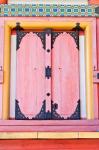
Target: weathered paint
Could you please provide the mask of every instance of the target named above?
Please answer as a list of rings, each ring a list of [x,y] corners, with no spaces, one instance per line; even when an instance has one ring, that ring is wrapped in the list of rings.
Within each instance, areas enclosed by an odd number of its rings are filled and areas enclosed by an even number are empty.
[[[79,68],[78,70],[79,65],[79,61],[78,56],[79,58],[77,46],[72,36],[69,34],[65,32],[64,32],[60,34],[55,40],[52,51],[52,99],[54,102],[54,103],[58,104],[58,107],[57,112],[62,116],[65,118],[69,117],[74,113],[77,106],[77,103],[79,99]]]
[[[69,33],[64,32],[57,37],[54,43],[53,49],[51,50],[51,33],[50,35],[46,34],[46,51],[40,47],[40,41],[37,40],[32,38],[32,32],[26,34],[22,40],[19,46],[20,47],[17,51],[17,89],[16,98],[19,102],[20,109],[25,116],[31,115],[31,118],[36,116],[40,111],[44,100],[46,100],[46,112],[49,111],[51,112],[51,100],[53,100],[58,106],[57,112],[62,116],[66,118],[71,116],[75,111],[78,104],[79,96],[79,64],[78,60],[79,58],[77,46],[73,37],[68,34]],[[49,79],[45,78],[45,74],[44,67],[50,66],[52,69],[52,79],[51,78]],[[51,58],[51,53],[46,52],[49,48],[52,53],[52,57]],[[35,71],[31,71],[33,66]],[[45,88],[45,81],[46,79],[46,91]],[[50,93],[49,97],[46,93]],[[33,37],[37,36],[35,33]],[[51,80],[52,80],[52,88],[51,85]],[[60,78],[57,78],[57,74],[58,76]],[[51,95],[51,91],[52,93],[52,98]],[[29,69],[31,70],[27,70],[27,68]],[[60,88],[59,90],[56,88]],[[41,69],[41,74],[40,72]]]
[[[45,59],[45,53],[41,40],[35,33],[31,32],[29,33],[28,33],[23,37],[18,49],[17,50],[17,62],[16,87],[16,100],[20,101],[19,102],[19,105],[22,112],[25,116],[30,118],[34,117],[40,112],[43,102],[45,99],[45,67],[44,63]]]

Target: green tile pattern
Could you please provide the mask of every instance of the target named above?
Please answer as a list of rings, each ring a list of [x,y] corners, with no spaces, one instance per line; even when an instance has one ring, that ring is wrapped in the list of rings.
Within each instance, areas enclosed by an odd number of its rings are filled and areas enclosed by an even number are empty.
[[[96,5],[46,5],[48,4],[44,5],[45,4],[31,5],[20,4],[18,5],[14,4],[10,4],[8,5],[0,5],[0,16],[94,16],[99,17],[99,13],[97,13],[95,12],[95,8],[99,6]]]

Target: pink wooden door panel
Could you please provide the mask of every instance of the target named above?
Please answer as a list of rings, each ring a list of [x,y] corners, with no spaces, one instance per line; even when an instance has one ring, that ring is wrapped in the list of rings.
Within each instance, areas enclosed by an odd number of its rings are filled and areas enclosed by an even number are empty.
[[[52,51],[52,99],[54,102],[54,103],[58,104],[58,106],[57,113],[59,114],[66,119],[66,118],[71,116],[75,111],[78,103],[79,97],[79,62],[78,57],[79,53],[74,38],[69,34],[65,32],[64,32],[60,34],[55,40]]]
[[[35,33],[31,32],[25,35],[22,40],[17,51],[17,79],[16,84],[17,82],[16,91],[16,99],[18,100],[21,111],[25,116],[25,117],[29,117],[29,119],[30,119],[39,113],[42,106],[42,104],[45,98],[45,64],[44,60],[45,56],[45,52],[43,48],[41,40]]]

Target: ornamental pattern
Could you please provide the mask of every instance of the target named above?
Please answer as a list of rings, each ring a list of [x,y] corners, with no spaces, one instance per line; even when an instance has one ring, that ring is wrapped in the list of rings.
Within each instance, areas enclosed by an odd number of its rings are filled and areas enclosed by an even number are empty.
[[[17,5],[15,4],[3,5],[4,4],[0,5],[0,16],[20,16],[18,17],[23,16],[85,16],[83,17],[88,16],[94,16],[99,17],[99,15],[98,6],[96,5],[58,5],[52,4],[54,5],[48,4],[50,5],[44,4],[37,4],[39,5],[35,4],[33,5],[25,4],[27,5],[23,4],[19,4]]]

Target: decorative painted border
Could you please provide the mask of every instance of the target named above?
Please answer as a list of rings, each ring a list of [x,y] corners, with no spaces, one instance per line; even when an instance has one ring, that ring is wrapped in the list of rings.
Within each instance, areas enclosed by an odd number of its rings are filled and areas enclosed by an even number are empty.
[[[19,4],[20,5],[13,4],[7,5],[8,4],[4,5],[0,5],[0,16],[90,16],[88,17],[93,16],[99,17],[99,5],[54,5],[56,4],[52,5],[47,5],[41,4],[35,5],[37,4],[31,5],[27,4],[29,5]]]

